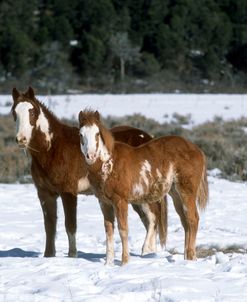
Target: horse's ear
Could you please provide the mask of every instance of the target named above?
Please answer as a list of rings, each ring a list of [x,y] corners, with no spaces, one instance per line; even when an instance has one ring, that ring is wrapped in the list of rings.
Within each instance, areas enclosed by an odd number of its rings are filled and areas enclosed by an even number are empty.
[[[31,99],[34,99],[35,97],[33,88],[30,86],[29,86],[27,91],[25,93],[26,96]]]
[[[14,101],[16,101],[20,95],[19,91],[14,87],[12,90],[12,97]]]
[[[80,125],[82,124],[83,119],[83,115],[82,111],[80,111],[78,117]]]
[[[97,109],[95,112],[95,116],[98,122],[99,120],[100,122],[100,115]]]

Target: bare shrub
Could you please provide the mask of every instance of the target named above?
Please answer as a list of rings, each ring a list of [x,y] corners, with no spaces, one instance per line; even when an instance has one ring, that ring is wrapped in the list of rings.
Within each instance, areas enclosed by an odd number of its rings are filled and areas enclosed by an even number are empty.
[[[110,128],[120,124],[130,125],[142,129],[155,137],[166,135],[179,135],[184,137],[199,145],[206,155],[208,160],[208,169],[212,169],[217,168],[221,170],[222,177],[234,180],[247,180],[247,154],[246,150],[247,146],[247,119],[243,118],[225,122],[221,118],[217,118],[213,121],[196,126],[191,129],[186,129],[182,126],[190,121],[190,116],[175,115],[171,123],[165,123],[161,124],[154,120],[145,117],[139,114],[135,114],[118,118],[110,116],[104,120]],[[15,125],[11,115],[6,116],[0,115],[0,182],[30,181],[29,173],[30,169],[30,165],[29,160],[22,151],[17,148],[15,141]],[[77,120],[64,120],[68,125],[78,126]]]

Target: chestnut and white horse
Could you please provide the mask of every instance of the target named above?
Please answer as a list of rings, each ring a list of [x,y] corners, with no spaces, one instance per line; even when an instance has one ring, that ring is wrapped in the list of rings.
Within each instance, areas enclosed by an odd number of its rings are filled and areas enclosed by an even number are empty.
[[[185,247],[184,258],[193,260],[196,259],[196,252],[195,247],[199,218],[197,207],[197,203],[202,210],[206,207],[208,199],[208,187],[206,169],[206,159],[203,153],[197,146],[181,137],[175,136],[168,136],[154,139],[142,145],[135,147],[119,142],[115,141],[112,134],[102,123],[98,111],[84,110],[79,113],[80,140],[81,150],[84,155],[87,164],[88,172],[88,178],[96,196],[105,203],[113,206],[118,223],[118,227],[122,243],[122,264],[127,263],[129,258],[128,241],[128,224],[127,220],[128,212],[128,203],[141,204],[144,202],[155,202],[162,199],[167,193],[171,195],[177,212],[179,214],[185,233]],[[113,236],[107,235],[107,262],[112,264],[114,257]],[[109,224],[113,223],[109,217]]]
[[[20,148],[26,149],[31,156],[31,173],[36,188],[43,212],[46,237],[46,242],[44,256],[49,257],[55,256],[55,243],[57,212],[57,198],[61,195],[65,216],[65,225],[69,243],[69,248],[68,255],[71,257],[77,257],[76,238],[76,220],[77,198],[78,193],[91,194],[86,163],[84,158],[81,153],[80,148],[79,131],[77,127],[71,127],[63,123],[41,103],[36,98],[33,90],[30,86],[27,91],[23,93],[14,88],[12,92],[13,100],[12,113],[17,125],[17,129],[16,140]],[[147,235],[143,247],[143,254],[155,252],[156,248],[156,231],[158,228],[161,244],[165,244],[166,234],[166,220],[160,220],[161,211],[166,213],[166,205],[159,203],[151,205],[138,206],[134,208],[142,220],[147,230]],[[143,143],[152,138],[143,131],[126,126],[118,127],[112,129],[113,134],[118,139],[134,145]],[[101,207],[104,214],[105,225],[107,226],[108,216],[111,211],[111,207],[100,200]],[[107,209],[107,215],[105,215],[105,209]]]

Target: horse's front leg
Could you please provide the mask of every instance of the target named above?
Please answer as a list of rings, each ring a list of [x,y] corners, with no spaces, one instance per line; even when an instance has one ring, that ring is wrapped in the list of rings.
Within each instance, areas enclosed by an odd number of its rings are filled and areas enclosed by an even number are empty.
[[[68,256],[76,258],[77,256],[76,239],[77,219],[76,221],[77,209],[77,196],[75,196],[69,193],[62,193],[61,196],[63,204],[65,219],[65,225],[66,231],[68,238],[69,247]]]
[[[115,218],[113,206],[105,203],[106,202],[100,201],[99,201],[104,218],[104,224],[106,236],[106,264],[108,265],[112,265],[114,261],[114,237],[113,239],[114,231],[114,220]]]
[[[120,200],[116,203],[115,204],[115,212],[117,219],[118,223],[118,227],[121,240],[122,244],[122,265],[127,264],[129,259],[128,237],[128,202],[124,200]]]
[[[44,218],[44,222],[46,235],[46,242],[44,256],[47,257],[54,257],[56,253],[55,246],[56,227],[57,217],[57,195],[47,190],[44,190],[40,188],[37,188],[38,192],[38,195],[42,209]]]

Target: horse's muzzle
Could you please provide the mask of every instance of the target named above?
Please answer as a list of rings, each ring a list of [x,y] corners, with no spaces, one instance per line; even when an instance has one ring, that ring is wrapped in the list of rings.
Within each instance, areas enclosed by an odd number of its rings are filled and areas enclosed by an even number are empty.
[[[19,148],[26,148],[27,142],[26,138],[24,137],[20,139],[19,140],[16,136],[16,143],[17,143]]]

